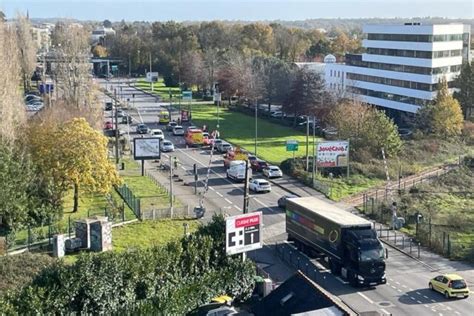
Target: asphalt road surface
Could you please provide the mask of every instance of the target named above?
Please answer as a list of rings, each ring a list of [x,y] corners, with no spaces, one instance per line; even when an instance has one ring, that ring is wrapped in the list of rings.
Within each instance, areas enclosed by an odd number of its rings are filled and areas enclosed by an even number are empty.
[[[316,259],[311,259],[310,268],[316,273],[315,278],[319,284],[359,312],[378,310],[381,314],[392,315],[474,315],[474,270],[471,266],[461,265],[454,262],[443,270],[435,271],[413,259],[390,248],[389,257],[386,262],[387,284],[364,289],[355,289],[340,278],[334,276],[325,268],[324,264]],[[197,148],[186,148],[183,136],[172,136],[165,127],[157,124],[157,114],[162,110],[167,108],[168,104],[160,102],[155,97],[147,95],[123,83],[112,81],[107,84],[120,91],[124,101],[134,94],[134,103],[128,113],[133,116],[134,122],[129,126],[121,123],[120,128],[127,132],[130,138],[137,137],[135,130],[136,123],[144,122],[151,128],[161,128],[165,133],[165,138],[172,141],[177,149],[170,155],[178,157],[180,163],[179,174],[188,182],[193,183],[192,169],[194,164],[198,166],[199,180],[199,190],[203,190],[203,183],[209,164],[211,168],[209,179],[209,190],[205,195],[206,201],[215,206],[225,210],[228,214],[237,215],[242,213],[243,201],[243,184],[234,182],[226,178],[222,155],[214,154],[211,161],[209,150]],[[277,199],[289,192],[273,184],[271,193],[259,194],[251,194],[249,211],[262,211],[264,215],[264,226],[263,233],[265,242],[269,244],[285,241],[285,212],[277,206]],[[448,272],[457,272],[465,277],[471,287],[471,296],[467,299],[445,299],[441,294],[428,289],[428,280],[437,275]],[[173,119],[177,119],[179,113],[173,112]],[[165,159],[169,155],[164,153]]]

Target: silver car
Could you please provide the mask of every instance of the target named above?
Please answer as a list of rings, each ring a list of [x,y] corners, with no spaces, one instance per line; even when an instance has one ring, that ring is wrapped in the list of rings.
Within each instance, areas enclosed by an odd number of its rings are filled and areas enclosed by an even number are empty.
[[[160,142],[160,148],[162,152],[173,152],[174,150],[174,146],[172,142],[168,140],[164,140]]]

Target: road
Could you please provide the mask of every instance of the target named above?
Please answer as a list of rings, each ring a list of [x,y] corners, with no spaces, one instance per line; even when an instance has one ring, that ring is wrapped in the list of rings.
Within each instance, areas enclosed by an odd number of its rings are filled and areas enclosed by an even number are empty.
[[[449,263],[441,270],[435,271],[413,259],[390,248],[386,271],[388,284],[366,289],[357,289],[353,288],[340,278],[336,278],[324,267],[324,263],[316,259],[310,259],[309,269],[313,272],[314,279],[327,290],[336,295],[347,304],[359,312],[376,310],[385,315],[471,315],[474,307],[474,291],[468,299],[454,300],[447,300],[440,294],[429,290],[427,286],[430,278],[443,273],[457,271],[464,276],[471,285],[471,291],[474,290],[474,272],[473,267],[455,263]],[[186,148],[183,137],[172,136],[169,132],[165,132],[167,138],[175,144],[176,148],[172,155],[178,157],[181,164],[178,172],[190,186],[191,191],[194,183],[192,172],[193,165],[197,164],[200,180],[204,179],[210,163],[209,190],[205,196],[207,204],[224,210],[228,214],[233,215],[242,214],[243,198],[243,184],[230,181],[226,178],[222,155],[213,155],[211,162],[209,150],[193,148]],[[283,243],[286,238],[285,233],[285,215],[283,210],[277,207],[277,199],[288,192],[274,185],[271,192],[266,194],[252,194],[250,200],[250,211],[262,211],[264,215],[264,226],[263,233],[265,242],[269,247],[275,243]],[[135,122],[144,122],[151,128],[160,128],[157,124],[157,113],[168,104],[158,102],[155,98],[147,95],[124,84],[116,83],[116,87],[120,86],[125,98],[133,93],[135,97],[135,107],[128,112],[134,117]],[[134,123],[130,126],[123,125],[119,126],[130,134],[130,138],[136,136],[134,132]],[[198,190],[203,190],[203,185],[200,181]],[[177,112],[173,118],[177,119]],[[296,251],[292,250],[295,257]],[[298,254],[304,259],[304,255]]]

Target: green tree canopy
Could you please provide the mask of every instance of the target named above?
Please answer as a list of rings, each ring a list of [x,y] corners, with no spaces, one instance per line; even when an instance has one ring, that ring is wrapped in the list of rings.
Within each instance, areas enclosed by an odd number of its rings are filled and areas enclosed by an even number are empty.
[[[465,120],[474,115],[474,63],[472,62],[470,63],[464,63],[461,69],[460,75],[455,81],[456,86],[459,90],[454,93],[453,95],[459,102],[461,106]]]

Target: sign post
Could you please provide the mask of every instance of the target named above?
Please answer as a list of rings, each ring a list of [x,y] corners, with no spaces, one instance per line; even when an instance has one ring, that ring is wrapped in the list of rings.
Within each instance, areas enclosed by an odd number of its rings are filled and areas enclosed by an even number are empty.
[[[144,176],[144,160],[151,160],[160,159],[160,138],[134,138],[134,160],[141,160],[142,164],[142,176]]]
[[[245,214],[226,218],[226,255],[232,255],[262,248],[261,228],[262,226],[262,212],[255,212],[253,213]]]
[[[286,151],[291,152],[293,152],[293,162],[295,159],[295,152],[298,151],[298,141],[296,140],[287,140],[286,143]]]

